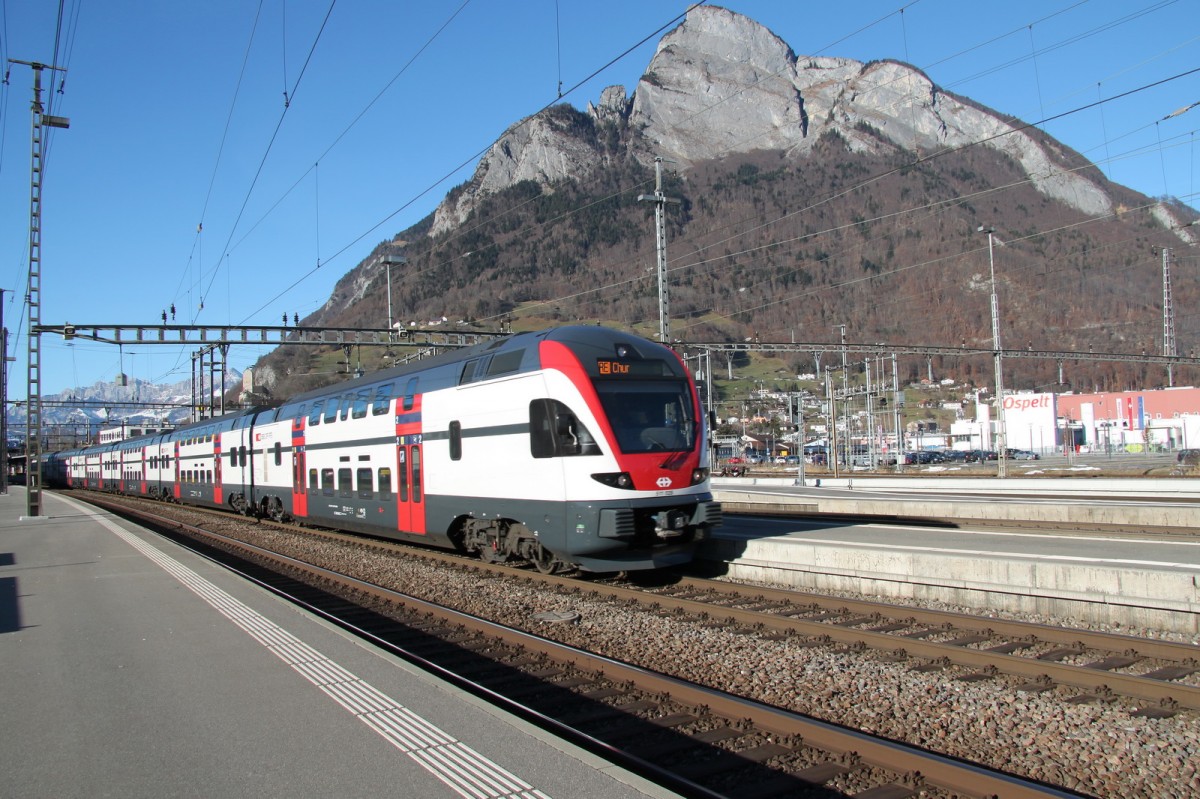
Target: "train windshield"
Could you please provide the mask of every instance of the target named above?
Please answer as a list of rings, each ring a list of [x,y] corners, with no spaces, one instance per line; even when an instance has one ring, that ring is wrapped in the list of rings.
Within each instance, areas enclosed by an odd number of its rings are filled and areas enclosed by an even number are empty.
[[[596,388],[621,450],[626,454],[666,451],[690,451],[695,447],[698,428],[689,384],[681,380],[639,380],[617,382],[597,381]]]

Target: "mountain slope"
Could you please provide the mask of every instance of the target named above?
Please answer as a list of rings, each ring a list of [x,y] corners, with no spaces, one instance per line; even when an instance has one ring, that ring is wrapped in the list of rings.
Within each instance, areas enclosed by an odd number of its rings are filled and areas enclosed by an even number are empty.
[[[670,161],[665,194],[682,201],[667,210],[671,330],[680,339],[836,340],[833,326],[846,325],[848,340],[913,344],[991,346],[987,240],[976,232],[981,225],[994,227],[1002,339],[1008,348],[1158,353],[1162,335],[1160,268],[1151,248],[1194,244],[1193,209],[1155,201],[1106,180],[1086,159],[1037,129],[942,90],[904,63],[801,57],[758,23],[721,8],[703,5],[664,38],[633,94],[612,86],[584,112],[563,104],[512,125],[482,159],[472,179],[451,191],[432,216],[387,242],[340,281],[328,303],[305,324],[383,326],[388,290],[379,253],[403,251],[409,264],[392,275],[396,316],[407,325],[444,317],[495,326],[511,315],[517,327],[590,319],[652,331],[657,328],[652,207],[637,197],[654,191],[654,157]],[[284,349],[264,359],[278,394],[313,385],[317,353]],[[1062,379],[1092,388],[1162,379],[1128,363],[1076,369]],[[1056,365],[1031,361],[1012,366],[1011,386],[1031,389],[1059,382]],[[1192,270],[1178,270],[1172,294],[1178,307],[1194,307],[1200,291]],[[1190,351],[1200,338],[1200,321],[1185,315],[1175,330],[1181,353]],[[936,365],[967,380],[988,364],[945,360]]]

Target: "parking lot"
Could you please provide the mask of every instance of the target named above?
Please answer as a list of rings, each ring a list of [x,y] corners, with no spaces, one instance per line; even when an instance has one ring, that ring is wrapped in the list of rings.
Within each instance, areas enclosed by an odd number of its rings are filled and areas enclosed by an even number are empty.
[[[1200,470],[1200,450],[1186,450],[1143,453],[1105,452],[1079,453],[1037,453],[1037,458],[1011,457],[1006,460],[1006,472],[1011,475],[1054,476],[1118,475],[1123,476],[1164,476],[1193,473]],[[894,464],[894,456],[879,464],[880,456],[876,456],[876,465],[870,465],[869,456],[853,455],[851,469],[840,464],[838,472],[898,474],[926,474],[995,475],[998,469],[997,459],[969,459],[961,451],[939,459],[917,459],[913,462]],[[798,459],[784,463],[741,463],[746,473],[765,475],[792,473],[799,469]],[[823,454],[806,457],[805,473],[816,476],[834,473],[823,461]],[[717,466],[718,473],[727,461],[723,460]],[[1180,452],[1188,453],[1180,460]]]

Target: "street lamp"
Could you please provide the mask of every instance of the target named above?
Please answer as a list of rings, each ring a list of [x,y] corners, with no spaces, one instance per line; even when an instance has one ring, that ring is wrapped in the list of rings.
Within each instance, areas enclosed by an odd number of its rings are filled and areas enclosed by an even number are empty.
[[[388,320],[389,337],[393,327],[392,297],[391,276],[391,269],[392,265],[403,265],[407,263],[407,259],[403,256],[388,254],[384,254],[379,261],[386,266],[387,282]]]
[[[993,254],[994,227],[980,225],[977,231],[986,233],[988,237],[988,245],[990,280],[990,305],[993,346],[996,398],[997,428],[996,442],[997,450],[998,477],[1002,478],[1006,477],[1006,434],[1003,401],[1002,353],[1000,337],[998,303]]]
[[[403,256],[386,253],[379,260],[385,265],[387,280],[388,333],[388,345],[384,355],[385,359],[390,360],[393,356],[390,348],[390,344],[395,331],[395,327],[393,319],[392,302],[391,265],[403,265],[407,263],[407,259]]]

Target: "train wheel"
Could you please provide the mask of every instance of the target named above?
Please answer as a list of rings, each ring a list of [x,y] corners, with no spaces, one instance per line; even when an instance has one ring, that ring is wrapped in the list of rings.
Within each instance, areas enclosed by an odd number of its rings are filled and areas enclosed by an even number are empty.
[[[268,502],[266,511],[266,515],[275,522],[284,523],[287,519],[287,514],[284,510],[282,503],[277,497],[271,497]]]
[[[544,574],[554,574],[562,571],[563,565],[553,553],[543,547],[538,543],[531,559],[538,571]]]

